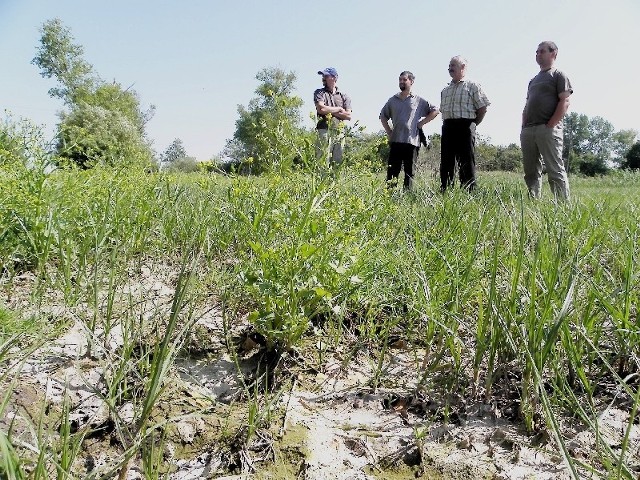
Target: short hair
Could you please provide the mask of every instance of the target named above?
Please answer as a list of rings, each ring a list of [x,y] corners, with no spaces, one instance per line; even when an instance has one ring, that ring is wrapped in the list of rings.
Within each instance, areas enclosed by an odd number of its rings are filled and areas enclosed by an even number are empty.
[[[551,52],[556,52],[557,54],[558,49],[557,45],[552,41],[544,41],[539,43],[539,45],[543,45]]]
[[[409,71],[404,71],[400,73],[399,77],[406,76],[410,81],[414,81],[415,79],[415,77],[413,73]]]
[[[456,56],[452,57],[451,61],[454,61],[459,64],[463,66],[465,66],[468,64],[467,59],[459,55]]]

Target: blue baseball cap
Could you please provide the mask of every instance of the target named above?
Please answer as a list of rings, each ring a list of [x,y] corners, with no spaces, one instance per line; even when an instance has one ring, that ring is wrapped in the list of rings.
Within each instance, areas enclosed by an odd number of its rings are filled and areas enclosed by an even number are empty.
[[[327,75],[335,77],[338,77],[338,74],[336,69],[332,67],[328,67],[324,69],[319,71],[318,72],[319,75]]]

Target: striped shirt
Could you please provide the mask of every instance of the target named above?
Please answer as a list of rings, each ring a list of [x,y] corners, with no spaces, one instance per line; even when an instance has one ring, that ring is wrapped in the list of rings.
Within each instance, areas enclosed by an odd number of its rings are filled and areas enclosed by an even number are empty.
[[[451,82],[441,91],[441,103],[440,110],[443,120],[464,118],[465,119],[472,119],[476,118],[476,111],[491,104],[479,84],[466,80],[462,80],[457,83]]]

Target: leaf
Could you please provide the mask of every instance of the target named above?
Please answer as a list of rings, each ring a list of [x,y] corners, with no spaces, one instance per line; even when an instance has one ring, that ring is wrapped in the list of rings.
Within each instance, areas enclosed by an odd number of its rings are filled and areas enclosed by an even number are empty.
[[[318,297],[325,298],[331,298],[331,293],[322,287],[314,287],[313,290]]]
[[[316,252],[318,248],[315,246],[308,243],[303,243],[299,248],[299,252],[303,259],[307,259],[310,257]]]

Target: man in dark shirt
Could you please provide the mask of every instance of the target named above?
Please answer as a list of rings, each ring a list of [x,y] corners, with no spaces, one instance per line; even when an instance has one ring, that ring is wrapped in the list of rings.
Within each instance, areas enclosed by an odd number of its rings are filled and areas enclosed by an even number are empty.
[[[526,102],[522,116],[521,144],[523,156],[524,178],[531,197],[538,198],[541,194],[543,166],[546,170],[552,193],[559,199],[568,199],[570,194],[567,175],[562,157],[563,143],[563,118],[569,107],[569,98],[573,91],[570,81],[565,74],[554,66],[558,50],[557,45],[549,40],[539,44],[536,53],[536,61],[540,67],[540,72],[529,82]]]
[[[404,165],[404,189],[407,190],[411,188],[414,176],[414,167],[420,145],[419,129],[438,115],[438,109],[426,100],[411,92],[415,77],[410,71],[402,71],[399,77],[399,86],[400,92],[389,98],[387,102],[382,109],[379,117],[389,140],[390,148],[388,161],[387,176],[388,187],[394,187],[400,174],[400,170]]]
[[[344,145],[344,137],[341,130],[343,120],[351,120],[351,101],[349,97],[338,89],[337,83],[338,75],[337,70],[331,66],[317,72],[322,78],[323,88],[314,91],[314,102],[318,118],[318,122],[316,127],[318,135],[316,146],[316,154],[318,158],[324,157],[330,166],[339,165],[342,161]]]

